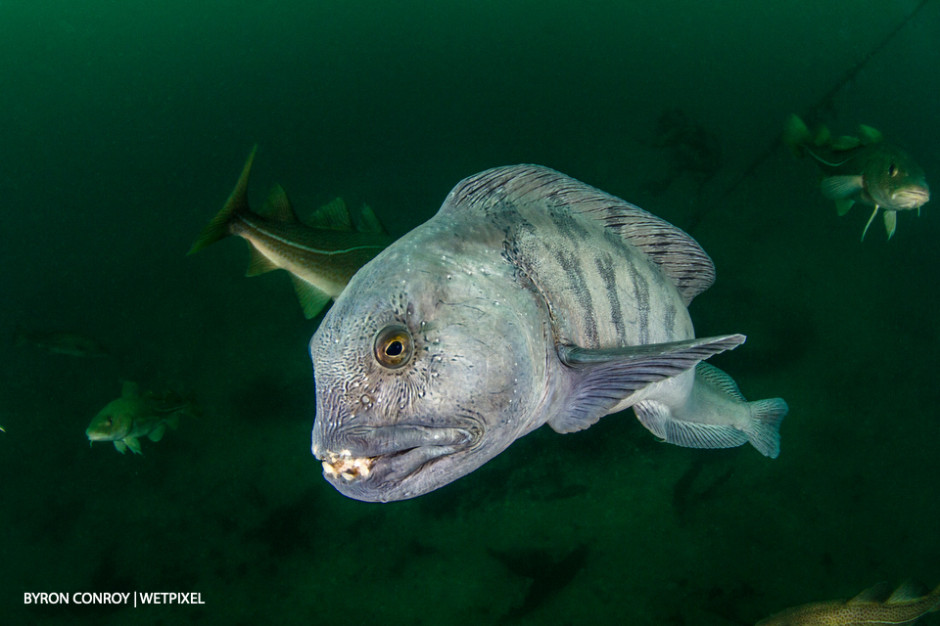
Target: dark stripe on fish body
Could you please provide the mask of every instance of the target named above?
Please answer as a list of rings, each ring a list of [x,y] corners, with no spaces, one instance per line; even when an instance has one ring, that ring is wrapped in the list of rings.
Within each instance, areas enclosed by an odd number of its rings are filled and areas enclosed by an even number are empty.
[[[627,264],[630,275],[630,280],[634,287],[634,292],[635,304],[638,315],[638,339],[640,344],[646,344],[650,342],[649,337],[649,313],[650,309],[649,286],[645,277],[641,272],[637,271],[636,265],[632,262]]]
[[[616,276],[613,265],[613,262],[609,254],[605,254],[595,260],[597,269],[604,283],[607,293],[610,318],[614,326],[616,334],[619,340],[623,340],[626,336],[626,331],[616,284]]]
[[[554,206],[549,209],[549,216],[553,224],[562,236],[571,241],[582,241],[588,238],[591,234],[571,213],[567,208],[563,206],[557,207]]]
[[[676,308],[674,304],[670,302],[664,314],[664,324],[666,336],[670,337],[674,336],[676,316]]]
[[[594,308],[590,291],[587,286],[583,269],[577,257],[563,250],[558,250],[555,254],[556,259],[564,271],[569,280],[569,284],[575,295],[575,302],[583,309],[577,312],[572,311],[568,313],[579,315],[585,326],[587,346],[599,346],[598,339],[598,333]]]

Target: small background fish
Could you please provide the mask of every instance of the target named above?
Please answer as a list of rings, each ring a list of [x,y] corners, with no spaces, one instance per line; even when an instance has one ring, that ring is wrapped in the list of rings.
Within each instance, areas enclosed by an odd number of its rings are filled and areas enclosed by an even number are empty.
[[[940,609],[940,585],[930,593],[922,594],[911,583],[906,583],[891,593],[889,588],[882,584],[869,589],[848,601],[833,601],[812,603],[791,608],[759,621],[756,626],[870,626],[912,624],[925,614]]]
[[[253,212],[248,203],[247,188],[250,171],[257,149],[256,145],[248,157],[235,188],[221,210],[206,226],[187,254],[193,254],[205,247],[230,235],[236,235],[248,241],[250,256],[246,277],[281,269],[288,271],[306,318],[312,318],[341,293],[354,273],[390,243],[391,239],[370,208],[363,204],[355,221],[342,198],[337,198],[323,206],[303,223],[296,214],[283,188],[275,184],[259,212]]]
[[[31,346],[49,353],[88,358],[100,358],[109,356],[109,352],[98,340],[78,333],[68,332],[28,330],[22,327],[17,327],[14,337],[14,344],[18,346]]]
[[[160,441],[168,428],[174,430],[178,427],[180,415],[194,415],[196,409],[195,404],[172,392],[158,394],[151,392],[141,394],[137,384],[129,381],[123,384],[121,397],[109,403],[92,419],[85,432],[90,444],[96,441],[111,441],[120,453],[124,454],[129,449],[136,454],[143,454],[138,438],[146,436],[153,442]]]
[[[921,207],[929,201],[929,190],[923,170],[907,152],[884,141],[881,132],[861,124],[857,137],[850,136],[832,137],[826,126],[819,126],[813,133],[798,116],[792,115],[788,118],[784,133],[784,141],[798,158],[809,154],[826,175],[821,182],[822,194],[835,201],[839,216],[844,215],[857,202],[874,207],[861,235],[863,239],[878,210],[883,209],[884,224],[889,239],[895,234],[898,211],[917,209],[919,216]]]

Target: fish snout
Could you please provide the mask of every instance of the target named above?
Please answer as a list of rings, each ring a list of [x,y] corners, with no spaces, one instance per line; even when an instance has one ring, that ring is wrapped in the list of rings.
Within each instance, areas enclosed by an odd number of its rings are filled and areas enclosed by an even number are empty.
[[[921,207],[928,202],[930,198],[929,187],[925,184],[906,187],[900,189],[891,194],[892,205],[900,209],[913,209]]]

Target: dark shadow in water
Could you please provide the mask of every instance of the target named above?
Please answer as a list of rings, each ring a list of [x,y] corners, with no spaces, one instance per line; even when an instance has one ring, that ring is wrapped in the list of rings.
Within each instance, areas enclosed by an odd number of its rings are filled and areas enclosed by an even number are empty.
[[[580,544],[560,559],[555,559],[547,550],[521,548],[501,551],[492,549],[488,550],[491,555],[499,561],[512,573],[520,577],[531,579],[531,583],[521,604],[511,609],[503,618],[503,622],[511,622],[523,618],[565,589],[583,568],[586,562],[589,550],[586,544]]]

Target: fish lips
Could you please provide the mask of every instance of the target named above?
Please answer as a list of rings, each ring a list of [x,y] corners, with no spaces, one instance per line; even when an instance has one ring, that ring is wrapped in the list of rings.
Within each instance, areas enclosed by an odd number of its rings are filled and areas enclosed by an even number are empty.
[[[383,502],[412,498],[437,488],[449,480],[435,480],[434,462],[444,457],[471,449],[481,438],[474,428],[462,425],[428,427],[423,425],[397,424],[389,426],[358,426],[331,432],[329,437],[322,437],[315,428],[312,449],[314,456],[322,462],[324,478],[345,496],[362,501]]]
[[[900,209],[913,209],[921,207],[929,201],[930,197],[929,188],[925,185],[923,186],[913,186],[900,189],[891,194],[891,204]]]

